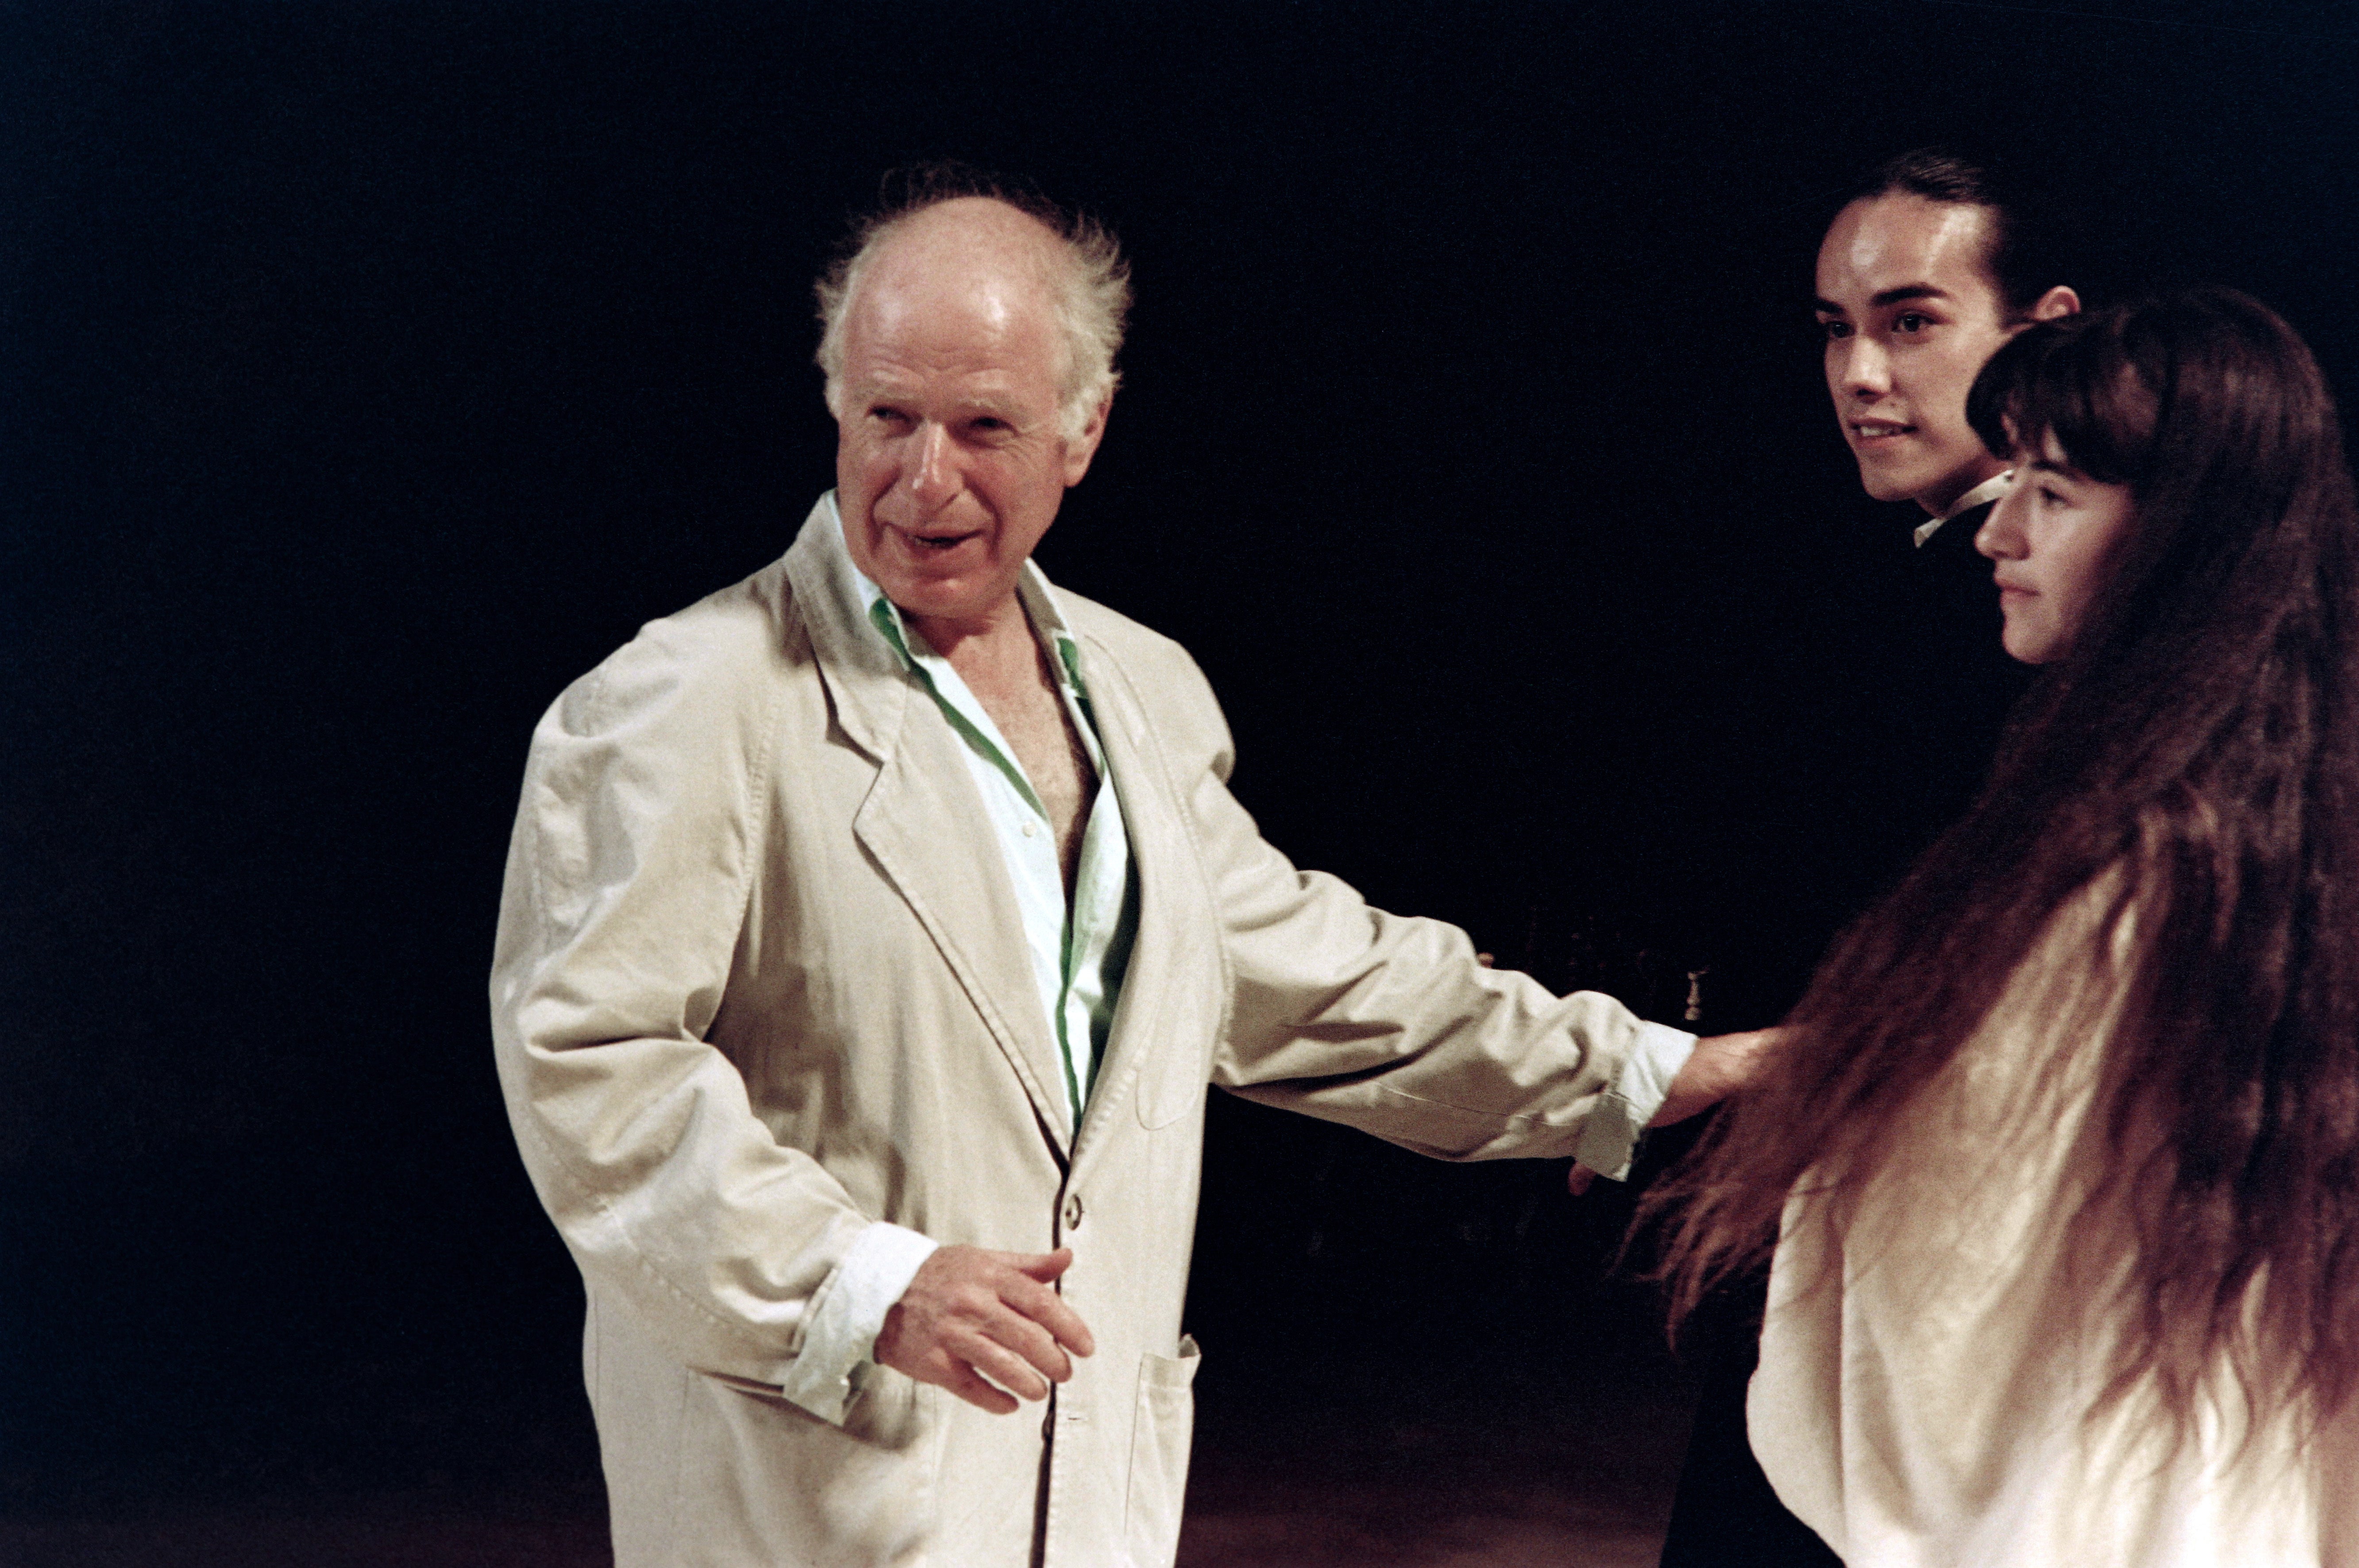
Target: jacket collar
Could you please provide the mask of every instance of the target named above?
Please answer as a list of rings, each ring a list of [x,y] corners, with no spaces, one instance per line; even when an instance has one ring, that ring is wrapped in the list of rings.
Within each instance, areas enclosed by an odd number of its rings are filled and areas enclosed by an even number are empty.
[[[831,490],[815,503],[784,560],[796,607],[808,630],[835,703],[836,721],[856,746],[879,761],[887,757],[903,724],[910,690],[897,655],[863,620],[857,572],[843,543],[834,495]]]

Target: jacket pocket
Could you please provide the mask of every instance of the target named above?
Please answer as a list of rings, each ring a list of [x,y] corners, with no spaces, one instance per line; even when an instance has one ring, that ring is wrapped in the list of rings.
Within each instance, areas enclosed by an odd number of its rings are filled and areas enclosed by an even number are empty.
[[[1176,1356],[1142,1355],[1125,1500],[1125,1535],[1127,1568],[1169,1568],[1175,1561],[1192,1434],[1193,1409],[1191,1384],[1200,1363],[1200,1351],[1192,1336],[1182,1336]]]

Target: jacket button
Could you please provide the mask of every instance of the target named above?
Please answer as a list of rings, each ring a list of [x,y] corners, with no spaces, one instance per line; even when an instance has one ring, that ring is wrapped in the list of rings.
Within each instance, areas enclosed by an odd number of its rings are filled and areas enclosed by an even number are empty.
[[[1066,1198],[1062,1212],[1062,1225],[1067,1231],[1076,1230],[1082,1225],[1084,1211],[1082,1202],[1078,1193],[1070,1193]]]

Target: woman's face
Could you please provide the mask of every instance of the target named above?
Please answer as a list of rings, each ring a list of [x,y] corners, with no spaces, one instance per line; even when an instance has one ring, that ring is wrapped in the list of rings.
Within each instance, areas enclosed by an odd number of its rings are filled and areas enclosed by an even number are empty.
[[[2010,656],[2027,664],[2043,664],[2065,656],[2085,620],[2114,545],[2129,524],[2135,508],[2128,486],[2098,483],[2075,471],[2051,436],[2043,434],[2038,451],[2019,449],[2015,454],[2014,483],[1976,534],[1975,548],[1993,561],[2004,619],[2003,646]]]

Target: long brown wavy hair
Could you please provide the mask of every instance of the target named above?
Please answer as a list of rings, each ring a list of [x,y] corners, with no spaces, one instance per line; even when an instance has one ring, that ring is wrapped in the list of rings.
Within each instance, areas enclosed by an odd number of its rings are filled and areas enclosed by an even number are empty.
[[[2116,889],[2082,956],[2091,975],[2122,977],[2122,1009],[2099,1073],[2097,1112],[2134,1240],[2119,1304],[2128,1321],[2105,1402],[2149,1380],[2182,1425],[2223,1365],[2261,1412],[2322,1420],[2359,1385],[2359,530],[2334,408],[2311,354],[2278,317],[2247,296],[2205,289],[2028,328],[1997,354],[1973,387],[1969,417],[1993,452],[2039,450],[2045,435],[2089,478],[2129,486],[2135,507],[2082,627],[2017,711],[1984,794],[1887,898],[1838,941],[1790,1020],[1795,1034],[1764,1079],[1723,1109],[1687,1162],[1645,1199],[1639,1223],[1659,1237],[1677,1323],[1717,1283],[1767,1260],[1788,1194],[1804,1176],[1843,1207],[1891,1154],[1905,1104],[1960,1051],[2061,909],[2095,884]]]

